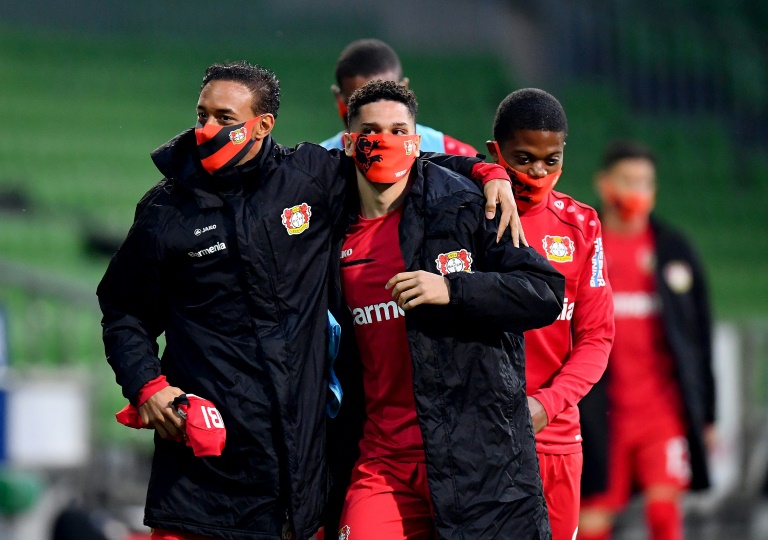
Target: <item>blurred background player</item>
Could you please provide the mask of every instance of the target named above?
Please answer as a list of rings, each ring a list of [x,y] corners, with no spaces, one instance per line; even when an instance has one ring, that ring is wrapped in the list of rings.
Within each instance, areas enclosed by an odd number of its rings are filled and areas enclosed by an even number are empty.
[[[608,464],[607,489],[602,493],[585,497],[579,538],[586,540],[609,539],[614,515],[627,503],[634,485],[639,486],[645,498],[647,523],[653,540],[675,540],[684,538],[679,499],[687,488],[702,489],[709,485],[705,451],[712,440],[715,405],[711,350],[710,319],[706,287],[699,262],[689,243],[678,233],[651,217],[656,191],[656,161],[652,151],[635,142],[616,142],[607,148],[595,183],[600,197],[604,240],[615,309],[616,334],[605,385],[596,386],[592,393],[607,392],[608,427],[607,448],[596,450],[608,459],[592,459],[585,454],[585,463]],[[589,409],[595,413],[585,413],[584,424],[605,425],[605,411]],[[600,471],[585,468],[585,476],[600,475]]]
[[[527,395],[537,441],[537,451],[554,540],[574,540],[578,524],[582,457],[578,402],[602,376],[606,366],[613,336],[613,308],[609,285],[605,275],[600,221],[595,210],[553,189],[560,178],[568,126],[564,110],[555,97],[541,90],[529,88],[516,91],[507,96],[498,107],[493,126],[494,141],[488,141],[488,150],[495,161],[506,168],[512,180],[522,224],[530,245],[547,258],[566,278],[566,291],[562,313],[552,326],[525,332]]]
[[[336,64],[335,77],[338,85],[332,85],[331,89],[335,97],[342,123],[347,127],[347,105],[349,98],[353,92],[368,82],[377,79],[397,82],[407,87],[410,79],[403,77],[400,60],[397,54],[389,45],[377,39],[362,39],[350,43],[342,52]],[[417,124],[416,131],[421,137],[421,151],[473,156],[477,155],[477,150],[471,146],[432,128]],[[343,148],[342,136],[344,131],[340,132],[319,144],[327,148]]]

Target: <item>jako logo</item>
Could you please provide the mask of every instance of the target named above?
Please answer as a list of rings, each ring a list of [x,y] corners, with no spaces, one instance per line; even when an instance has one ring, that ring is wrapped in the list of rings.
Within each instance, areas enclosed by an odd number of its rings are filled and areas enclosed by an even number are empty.
[[[370,324],[373,322],[381,322],[384,320],[396,319],[400,317],[405,316],[405,312],[393,301],[367,306],[366,307],[350,309],[354,318],[353,324],[358,325]]]
[[[567,297],[564,299],[562,313],[558,316],[557,320],[568,320],[568,321],[572,320],[574,308],[575,306],[575,302],[569,302]]]
[[[188,252],[188,256],[197,258],[212,254],[216,252],[221,251],[226,249],[226,245],[222,242],[218,242],[218,243],[206,249],[201,250],[196,252]]]
[[[346,249],[341,251],[341,255],[340,258],[343,259],[352,255],[353,250],[350,248],[351,249]]]
[[[211,230],[215,230],[217,226],[215,224],[204,227],[203,229],[199,229],[199,228],[194,231],[195,236],[199,236],[202,234]]]

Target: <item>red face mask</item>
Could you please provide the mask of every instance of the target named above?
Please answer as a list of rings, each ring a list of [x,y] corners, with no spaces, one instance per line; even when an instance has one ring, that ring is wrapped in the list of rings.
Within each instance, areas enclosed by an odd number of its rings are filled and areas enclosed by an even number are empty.
[[[342,120],[345,126],[347,125],[348,117],[347,119],[348,107],[347,103],[337,94],[336,99],[338,109],[338,113]]]
[[[213,124],[197,125],[195,131],[198,151],[201,162],[206,171],[212,174],[235,165],[252,149],[257,140],[252,138],[253,130],[263,114],[243,123],[232,126],[217,126]]]
[[[601,182],[600,185],[601,198],[608,204],[615,208],[619,215],[621,221],[632,221],[638,218],[648,218],[655,203],[655,196],[653,192],[626,192],[620,195],[616,191],[611,185]]]
[[[486,145],[493,156],[494,150],[498,160],[498,164],[505,168],[509,174],[511,180],[516,202],[519,210],[524,212],[544,201],[544,200],[553,189],[561,176],[562,170],[557,171],[537,178],[513,169],[504,159],[496,141],[487,141]]]
[[[376,183],[393,184],[407,176],[417,156],[416,147],[419,135],[405,136],[390,134],[367,134],[349,133],[353,143],[354,149],[353,158],[358,168],[369,181]]]

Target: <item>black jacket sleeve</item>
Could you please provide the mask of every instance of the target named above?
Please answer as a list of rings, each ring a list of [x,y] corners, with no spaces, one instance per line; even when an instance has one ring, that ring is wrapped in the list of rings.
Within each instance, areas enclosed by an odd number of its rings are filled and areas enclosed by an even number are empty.
[[[481,183],[472,178],[472,170],[475,165],[484,161],[478,157],[462,156],[429,152],[421,152],[420,159],[440,166],[458,173],[476,183],[482,189]]]
[[[137,217],[123,244],[112,260],[96,291],[103,316],[102,321],[103,337],[107,359],[115,374],[124,396],[135,405],[138,392],[147,383],[160,375],[157,338],[164,330],[167,291],[162,283],[159,261],[159,247],[152,221],[146,211],[137,210]]]
[[[712,368],[713,364],[712,353],[712,337],[711,333],[712,325],[708,291],[702,266],[697,255],[691,246],[686,242],[686,256],[692,269],[693,277],[692,293],[695,309],[696,328],[698,329],[696,336],[699,342],[698,346],[701,353],[699,357],[700,364],[698,368],[700,372],[703,386],[702,390],[704,395],[705,419],[708,423],[715,423],[715,409],[716,403],[714,377]]]
[[[485,220],[481,204],[475,203],[462,208],[463,212],[475,212],[474,220],[478,225],[475,235],[476,253],[482,253],[482,259],[477,267],[482,271],[449,273],[447,277],[450,283],[450,304],[461,309],[469,316],[481,323],[495,326],[506,332],[520,332],[549,325],[556,320],[562,309],[566,279],[532,248],[525,247],[515,248],[507,232],[500,242],[496,242],[498,220]]]

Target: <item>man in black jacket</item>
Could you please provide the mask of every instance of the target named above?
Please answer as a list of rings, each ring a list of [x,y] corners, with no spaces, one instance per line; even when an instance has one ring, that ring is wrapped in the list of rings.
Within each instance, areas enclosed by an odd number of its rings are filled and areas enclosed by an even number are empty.
[[[474,185],[461,176],[417,158],[420,139],[415,127],[416,101],[411,91],[393,81],[372,81],[355,91],[349,101],[350,132],[345,134],[345,152],[357,162],[357,208],[342,246],[341,279],[347,313],[342,319],[355,337],[359,354],[341,360],[338,369],[346,394],[336,430],[345,431],[335,443],[359,446],[339,525],[339,538],[372,540],[491,539],[551,539],[536,456],[533,431],[526,399],[522,331],[553,323],[563,306],[564,278],[531,248],[516,248],[509,242],[496,243],[497,224],[483,215],[482,196]],[[340,468],[337,480],[343,485],[351,473]],[[342,455],[354,457],[348,446]]]
[[[185,131],[151,155],[165,179],[149,191],[138,205],[134,223],[122,247],[114,257],[98,289],[106,354],[126,398],[138,408],[143,423],[157,430],[144,522],[155,529],[154,538],[189,538],[194,534],[227,540],[279,538],[287,522],[300,540],[311,537],[318,529],[329,486],[325,460],[324,414],[328,383],[326,313],[329,306],[329,280],[338,264],[338,242],[344,215],[345,178],[353,176],[354,165],[338,151],[330,152],[316,145],[303,144],[293,149],[277,145],[270,136],[278,111],[280,94],[277,80],[271,71],[241,62],[208,68],[197,103],[197,129]],[[179,441],[184,425],[170,403],[185,391],[214,402],[226,427],[227,441],[222,456],[199,458]],[[512,200],[508,182],[489,182],[485,188],[494,203],[496,189]],[[469,174],[479,159],[444,158]],[[165,331],[167,345],[161,362],[158,355],[157,337]]]
[[[705,282],[700,264],[689,243],[681,235],[649,216],[655,200],[655,157],[646,147],[634,142],[616,142],[607,149],[596,181],[602,204],[603,239],[614,299],[616,331],[606,378],[581,405],[585,436],[584,496],[579,537],[585,540],[609,539],[613,515],[625,505],[636,483],[645,497],[646,519],[652,540],[675,540],[684,538],[680,500],[686,488],[699,489],[708,487],[706,461],[707,439],[711,439],[714,420],[714,389],[711,354],[710,319]],[[604,489],[594,481],[607,476]]]

